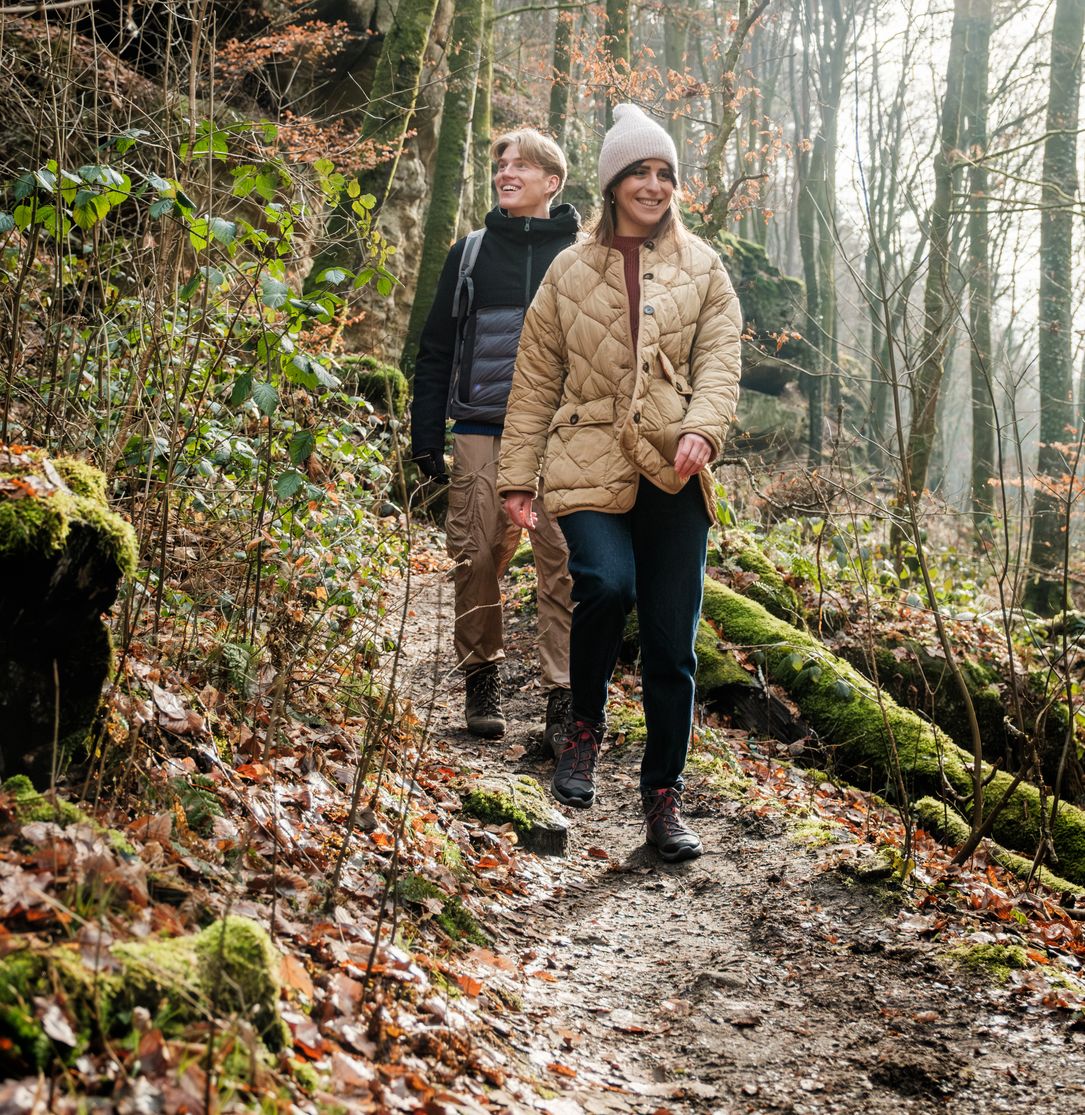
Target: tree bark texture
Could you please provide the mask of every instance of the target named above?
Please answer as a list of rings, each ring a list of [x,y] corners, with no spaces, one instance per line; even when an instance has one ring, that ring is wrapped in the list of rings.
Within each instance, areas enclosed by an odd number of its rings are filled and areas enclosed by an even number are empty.
[[[552,57],[552,81],[550,95],[548,119],[549,129],[555,140],[564,148],[565,144],[572,73],[572,35],[576,12],[570,5],[560,3],[556,12]]]
[[[1063,477],[1070,471],[1063,446],[1074,438],[1071,300],[1074,205],[1077,194],[1076,162],[1085,0],[1057,0],[1052,33],[1050,80],[1042,177],[1038,361],[1040,401],[1040,442],[1037,488],[1033,503],[1030,560],[1032,570],[1024,595],[1025,606],[1046,616],[1065,608],[1066,592],[1060,570],[1066,558],[1065,497],[1059,490]]]
[[[917,366],[913,372],[911,422],[902,462],[902,474],[898,502],[903,508],[913,499],[920,500],[925,486],[935,437],[938,402],[945,364],[945,355],[953,314],[948,298],[954,173],[961,143],[964,62],[967,43],[967,27],[975,0],[956,0],[947,67],[946,90],[942,108],[939,146],[934,159],[935,194],[928,216],[928,263],[924,294],[924,325]],[[899,519],[893,527],[893,547],[898,550],[904,537]]]
[[[477,82],[471,126],[473,200],[471,221],[472,227],[480,227],[488,211],[494,205],[491,172],[490,147],[493,139],[492,98],[494,51],[494,0],[482,0],[481,21],[481,42]]]
[[[973,433],[971,471],[972,512],[977,530],[986,535],[993,505],[992,480],[995,474],[995,450],[996,422],[992,361],[991,310],[991,287],[988,207],[988,174],[985,163],[988,136],[987,117],[989,47],[992,25],[991,0],[974,0],[967,33],[968,42],[964,78],[965,137],[969,161],[969,215],[968,220],[969,272],[968,281]]]
[[[403,349],[404,372],[410,377],[419,338],[430,308],[439,277],[457,229],[467,161],[471,153],[469,139],[476,94],[482,35],[482,0],[457,0],[450,36],[448,59],[449,78],[438,141],[430,203],[427,212],[421,261]]]

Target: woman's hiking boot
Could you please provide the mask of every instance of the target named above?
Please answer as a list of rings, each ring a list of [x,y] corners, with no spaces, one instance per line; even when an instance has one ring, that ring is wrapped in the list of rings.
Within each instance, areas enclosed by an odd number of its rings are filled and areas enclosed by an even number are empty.
[[[548,695],[544,736],[545,752],[558,760],[565,743],[565,728],[571,709],[571,691],[567,688],[558,687],[550,690]]]
[[[576,808],[587,809],[593,804],[595,797],[595,769],[606,725],[605,721],[595,723],[571,716],[566,725],[557,767],[550,784],[551,793],[562,804]]]
[[[683,822],[681,814],[681,792],[673,788],[664,788],[650,791],[642,791],[642,804],[645,812],[647,831],[646,842],[656,847],[662,859],[667,862],[679,862],[699,857],[703,852],[702,840]]]
[[[469,668],[466,674],[465,718],[468,731],[481,738],[494,739],[504,736],[506,729],[506,720],[501,706],[499,669],[497,663],[488,663]]]

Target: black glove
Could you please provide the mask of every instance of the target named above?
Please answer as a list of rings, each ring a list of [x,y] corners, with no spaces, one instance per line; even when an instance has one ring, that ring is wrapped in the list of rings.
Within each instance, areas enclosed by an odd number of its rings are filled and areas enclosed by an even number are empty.
[[[425,477],[440,484],[449,483],[449,477],[447,472],[443,451],[434,448],[421,450],[416,453],[413,460]]]

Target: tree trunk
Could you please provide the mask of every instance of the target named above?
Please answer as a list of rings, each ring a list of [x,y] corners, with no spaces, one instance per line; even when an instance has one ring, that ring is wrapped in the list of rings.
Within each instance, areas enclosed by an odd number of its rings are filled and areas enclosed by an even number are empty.
[[[724,187],[727,152],[738,118],[739,107],[735,96],[737,85],[736,68],[747,36],[768,5],[769,0],[740,0],[731,41],[719,67],[722,109],[716,122],[713,140],[706,155],[706,177],[711,197],[705,212],[703,233],[708,239],[727,228],[730,194]]]
[[[947,67],[946,90],[942,109],[939,147],[934,160],[935,194],[928,217],[928,264],[924,296],[924,331],[912,385],[912,406],[911,423],[902,462],[902,474],[898,502],[902,508],[913,499],[920,499],[926,483],[936,427],[937,407],[944,370],[945,354],[953,313],[946,300],[949,281],[953,179],[960,148],[964,61],[968,20],[975,0],[956,0]],[[892,529],[892,547],[898,552],[903,539],[902,528],[898,519]]]
[[[1066,591],[1060,571],[1067,557],[1066,513],[1062,479],[1070,470],[1063,446],[1074,438],[1072,375],[1072,273],[1073,207],[1077,193],[1076,161],[1085,0],[1057,0],[1052,31],[1051,67],[1043,166],[1040,241],[1039,338],[1040,442],[1037,485],[1032,512],[1031,574],[1024,593],[1025,606],[1043,615],[1052,615],[1066,607]]]
[[[552,62],[552,80],[548,119],[550,132],[561,147],[565,147],[571,81],[572,51],[572,32],[576,11],[568,4],[561,3],[555,14],[555,23]]]
[[[421,332],[428,315],[439,277],[457,229],[466,163],[470,154],[469,135],[475,100],[481,47],[482,0],[457,0],[448,56],[449,81],[445,99],[434,170],[432,193],[426,219],[422,254],[414,297],[403,348],[403,369],[410,378]]]
[[[368,100],[367,119],[361,138],[380,144],[393,152],[391,159],[357,175],[362,194],[374,195],[378,209],[388,195],[406,134],[411,127],[416,107],[424,57],[437,8],[437,0],[399,0],[393,25],[384,39]],[[314,260],[307,285],[331,265],[342,265],[353,268],[360,257],[360,248],[350,240],[351,208],[348,200],[329,219],[327,248]]]
[[[478,79],[471,125],[473,198],[471,221],[472,227],[481,227],[487,213],[494,205],[491,172],[490,147],[493,139],[492,99],[494,49],[494,0],[482,0],[481,19],[481,44],[478,71]]]
[[[606,0],[606,33],[604,40],[609,61],[613,67],[616,75],[628,76],[630,69],[630,26],[628,0]],[[612,126],[614,101],[609,95],[606,102],[605,126],[608,130]]]
[[[972,442],[971,501],[975,528],[983,536],[988,536],[993,500],[991,482],[995,473],[995,421],[991,326],[991,282],[989,256],[988,175],[985,163],[987,144],[987,94],[989,47],[992,24],[991,0],[974,0],[968,31],[968,47],[964,78],[965,137],[969,159],[969,275],[968,279],[973,438]]]
[[[687,61],[686,56],[688,47],[689,25],[688,17],[684,10],[678,10],[668,5],[664,10],[664,61],[668,76],[668,85],[670,85],[670,73],[683,74],[687,72]],[[673,120],[670,129],[680,160],[683,160],[686,141],[688,102]]]

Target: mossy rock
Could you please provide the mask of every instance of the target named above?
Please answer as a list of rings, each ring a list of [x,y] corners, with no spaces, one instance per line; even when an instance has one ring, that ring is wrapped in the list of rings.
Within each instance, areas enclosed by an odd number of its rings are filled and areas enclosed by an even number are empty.
[[[877,691],[868,679],[810,635],[770,615],[762,606],[711,580],[706,582],[704,609],[730,644],[758,650],[768,680],[785,688],[805,722],[814,728],[843,771],[858,774],[862,785],[896,786],[892,756],[895,752],[905,787],[911,797],[942,796],[947,785],[963,799],[972,791],[972,757],[936,727]],[[1018,784],[995,820],[992,837],[1012,850],[1028,854],[1037,846],[1041,835],[1039,820],[1043,804],[1038,787],[1026,783]],[[1076,884],[1085,884],[1085,811],[1064,803],[1055,820],[1052,833],[1057,860],[1055,870]],[[985,766],[987,808],[992,807],[1011,790],[1012,776]]]
[[[463,796],[463,811],[488,824],[502,825],[511,824],[516,832],[521,847],[541,855],[565,855],[568,841],[568,823],[553,807],[548,796],[536,780],[525,774],[499,780],[491,779],[480,783]]]
[[[194,936],[126,942],[112,946],[99,972],[85,963],[76,944],[59,944],[42,951],[20,950],[0,959],[0,1040],[0,1050],[9,1070],[47,1067],[53,1061],[70,1062],[101,1040],[123,1038],[130,1027],[132,1012],[137,1006],[147,1009],[167,1037],[208,1018],[238,1015],[252,1023],[268,1049],[275,1052],[289,1047],[290,1035],[278,1013],[280,958],[264,928],[246,918],[229,915]],[[57,997],[77,1041],[74,1047],[44,1035],[34,999],[42,996]]]
[[[409,384],[402,371],[397,367],[384,363],[369,355],[349,354],[336,358],[346,390],[365,399],[380,411],[401,418],[405,415],[409,397]]]
[[[121,579],[135,570],[137,554],[133,529],[107,506],[105,476],[84,462],[67,458],[50,459],[41,449],[0,445],[0,586],[0,716],[5,728],[0,739],[0,762],[8,772],[25,772],[41,784],[51,765],[53,743],[57,743],[61,767],[87,738],[99,706],[102,685],[111,669],[112,647],[101,615],[115,601]]]
[[[734,286],[742,307],[748,339],[744,342],[743,383],[747,386],[747,364],[757,364],[757,357],[766,357],[811,369],[813,365],[813,350],[805,340],[787,336],[781,346],[779,338],[790,331],[794,323],[805,319],[805,286],[801,279],[785,275],[770,262],[764,246],[729,232],[717,234],[715,245]]]

